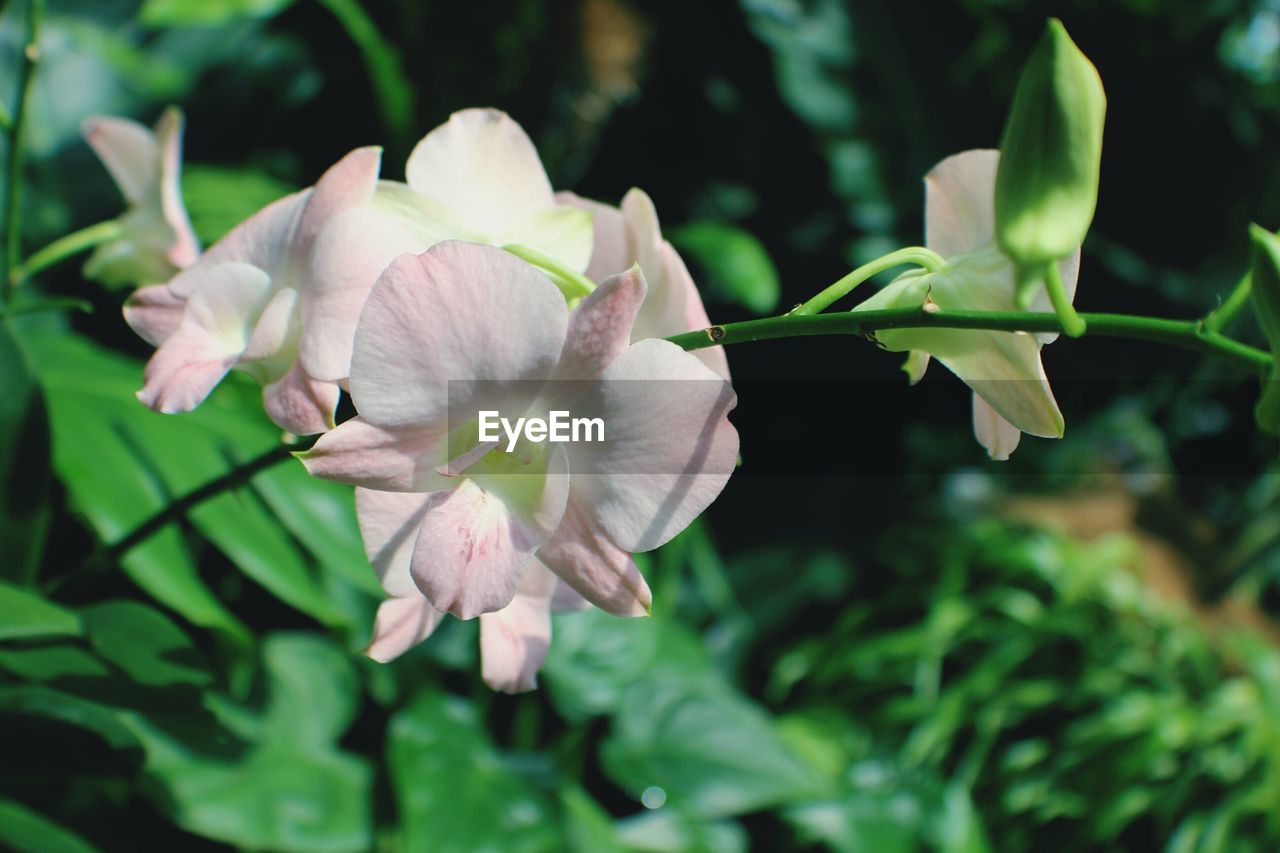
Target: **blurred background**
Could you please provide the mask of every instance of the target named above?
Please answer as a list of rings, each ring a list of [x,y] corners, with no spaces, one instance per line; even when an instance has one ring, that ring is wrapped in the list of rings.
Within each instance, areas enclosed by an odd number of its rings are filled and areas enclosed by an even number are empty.
[[[859,338],[802,338],[732,348],[743,465],[705,517],[641,565],[656,593],[653,619],[563,614],[537,693],[495,696],[479,680],[475,623],[450,622],[419,649],[384,667],[361,657],[380,590],[361,552],[348,488],[309,480],[298,464],[279,465],[196,509],[117,561],[91,558],[165,504],[276,443],[251,382],[230,382],[193,415],[155,416],[133,400],[148,349],[119,319],[124,294],[85,282],[73,261],[40,275],[31,291],[82,302],[81,310],[24,314],[0,324],[0,845],[25,850],[241,849],[294,851],[419,850],[1275,850],[1280,843],[1280,497],[1275,443],[1254,434],[1255,381],[1218,362],[1136,341],[1059,341],[1044,356],[1068,426],[1061,442],[1026,438],[1010,463],[990,463],[972,437],[968,390],[938,365],[912,389],[894,356]],[[205,245],[263,204],[305,184],[354,146],[384,144],[384,176],[399,179],[412,144],[456,109],[487,104],[508,110],[534,137],[555,186],[616,204],[631,185],[645,188],[699,283],[716,323],[785,311],[861,262],[922,239],[923,173],[949,153],[997,144],[1019,69],[1045,24],[1042,4],[1012,0],[707,0],[522,0],[487,3],[345,0],[49,0],[30,115],[23,240],[27,252],[122,209],[115,188],[78,133],[87,114],[122,114],[151,124],[168,103],[187,113],[185,199]],[[1099,212],[1085,249],[1077,306],[1191,318],[1215,308],[1247,267],[1247,223],[1280,226],[1280,5],[1270,0],[1069,0],[1052,8],[1101,72],[1109,100]],[[11,109],[28,3],[12,0],[0,11],[0,90]],[[1228,331],[1259,345],[1263,336],[1243,316]]]

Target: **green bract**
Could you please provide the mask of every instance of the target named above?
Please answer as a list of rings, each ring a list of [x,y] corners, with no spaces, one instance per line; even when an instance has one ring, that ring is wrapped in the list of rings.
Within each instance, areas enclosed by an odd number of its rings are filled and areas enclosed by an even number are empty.
[[[1001,158],[995,189],[996,235],[999,246],[1027,274],[1072,253],[1080,246],[1091,222],[1096,206],[1106,98],[1097,70],[1072,41],[1060,21],[1051,18],[1045,34],[1023,71],[1001,142]]]
[[[1251,225],[1253,255],[1251,276],[1253,305],[1260,324],[1268,338],[1273,354],[1280,350],[1280,237],[1256,225]],[[1255,418],[1260,429],[1272,435],[1280,435],[1280,364],[1274,361],[1271,370],[1263,382],[1263,392],[1255,411]]]

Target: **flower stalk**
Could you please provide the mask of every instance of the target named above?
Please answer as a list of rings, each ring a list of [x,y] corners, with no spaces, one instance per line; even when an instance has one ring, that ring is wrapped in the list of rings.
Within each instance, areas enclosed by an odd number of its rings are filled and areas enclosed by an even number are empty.
[[[0,284],[3,301],[7,302],[13,287],[12,272],[21,263],[21,231],[22,177],[25,149],[24,131],[27,118],[31,85],[39,55],[38,41],[44,14],[45,0],[29,0],[26,29],[21,62],[18,73],[17,100],[11,121],[7,171],[9,188],[3,228],[5,242],[4,279]]]
[[[9,274],[8,285],[13,288],[40,272],[66,259],[117,238],[123,233],[123,227],[116,219],[92,225],[58,239],[32,254],[29,258],[13,267]]]
[[[932,250],[922,247],[907,247],[885,255],[855,269],[792,311],[791,316],[818,314],[853,290],[858,285],[880,273],[898,266],[909,265],[919,266],[929,272],[936,272],[946,267],[946,261]]]

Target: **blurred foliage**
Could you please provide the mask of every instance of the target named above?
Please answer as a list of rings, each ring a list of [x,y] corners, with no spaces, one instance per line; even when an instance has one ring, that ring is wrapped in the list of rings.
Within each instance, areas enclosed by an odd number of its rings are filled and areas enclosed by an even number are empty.
[[[119,321],[122,294],[88,285],[71,262],[44,274],[0,328],[0,812],[0,846],[32,851],[105,849],[444,850],[1036,849],[1267,850],[1280,844],[1280,636],[1269,616],[1280,604],[1280,485],[1273,446],[1253,433],[1254,384],[1217,364],[1127,341],[1061,343],[1045,356],[1070,427],[1063,443],[1026,442],[1003,469],[986,462],[968,432],[967,393],[939,369],[908,391],[897,362],[854,340],[810,339],[735,349],[744,466],[706,518],[641,564],[656,593],[653,619],[622,621],[597,612],[559,615],[539,693],[495,696],[479,683],[474,623],[448,623],[423,646],[385,667],[360,657],[380,590],[360,549],[349,489],[310,479],[292,459],[256,474],[113,561],[107,548],[171,501],[279,444],[252,382],[229,381],[195,414],[161,417],[135,403],[146,348]],[[33,103],[23,224],[26,249],[119,212],[120,200],[77,133],[89,113],[129,114],[148,122],[171,101],[187,112],[185,200],[206,246],[259,206],[307,184],[355,145],[384,144],[384,176],[396,178],[415,139],[457,108],[488,103],[510,110],[535,137],[556,185],[615,203],[632,184],[649,192],[719,322],[799,303],[857,262],[920,238],[920,175],[947,153],[996,143],[1018,70],[1044,24],[1036,3],[962,2],[511,0],[502,4],[247,0],[50,0]],[[1224,300],[1247,263],[1246,222],[1279,223],[1280,14],[1269,0],[1182,4],[1077,0],[1054,9],[1101,72],[1110,102],[1098,218],[1085,249],[1080,306],[1196,317]],[[1109,534],[1087,543],[1008,520],[1006,497],[1023,490],[1064,495],[1050,515],[1102,513]],[[25,3],[15,0],[0,15],[0,92],[10,95]],[[847,401],[855,415],[837,441],[814,441],[811,425]],[[1174,592],[1151,576],[1151,539],[1173,555]],[[1134,497],[1134,517],[1117,518],[1098,495],[1116,488]],[[47,310],[71,300],[92,314]],[[1244,319],[1232,331],[1262,342]]]

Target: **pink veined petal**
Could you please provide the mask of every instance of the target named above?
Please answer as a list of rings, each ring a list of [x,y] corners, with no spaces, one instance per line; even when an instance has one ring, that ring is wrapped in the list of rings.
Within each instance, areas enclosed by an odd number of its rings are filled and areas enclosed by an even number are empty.
[[[313,435],[325,432],[334,428],[334,415],[339,399],[339,388],[335,383],[318,381],[308,375],[296,362],[281,379],[264,387],[263,392],[265,410],[273,422],[284,430],[297,435]]]
[[[174,232],[174,239],[166,254],[171,263],[178,269],[186,268],[195,262],[199,254],[199,244],[183,202],[181,190],[181,179],[183,116],[180,110],[170,106],[162,115],[156,126],[156,138],[160,153],[159,180],[160,204],[165,221]]]
[[[559,359],[569,315],[563,296],[540,272],[501,249],[447,240],[418,256],[402,256],[393,261],[372,289],[356,331],[350,383],[355,406],[368,421],[388,427],[415,425],[437,429],[448,422],[451,403],[458,414],[473,419],[483,408],[513,412],[512,404],[519,396],[537,393],[530,385],[548,379]]]
[[[580,197],[570,192],[559,192],[555,197],[557,204],[586,210],[592,213],[592,248],[590,260],[584,274],[593,281],[599,283],[611,276],[623,272],[636,263],[630,244],[629,227],[620,208]]]
[[[360,315],[375,281],[394,258],[403,253],[419,253],[429,245],[406,229],[397,218],[369,207],[359,207],[333,215],[313,244],[307,266],[308,291],[302,306],[304,333],[300,342],[299,358],[309,373],[318,378],[337,381],[349,377],[355,332]]]
[[[410,573],[412,554],[421,524],[427,510],[430,495],[421,493],[385,492],[357,487],[355,494],[357,517],[366,554],[387,593],[398,598],[416,597],[421,598],[421,594]]]
[[[992,149],[974,149],[950,156],[938,163],[925,177],[926,197],[925,231],[926,246],[946,258],[982,249],[994,243],[994,197],[995,179],[999,161],[999,151]]]
[[[636,268],[604,280],[593,292],[583,299],[570,315],[563,350],[554,376],[555,380],[597,380],[607,367],[626,350],[630,342],[632,326],[644,300],[647,290],[643,274]]]
[[[551,641],[551,601],[556,579],[535,560],[526,574],[519,591],[510,604],[501,610],[480,615],[480,636],[482,676],[489,688],[506,693],[517,693],[532,690],[537,686],[537,675],[546,657]]]
[[[205,269],[216,264],[232,262],[246,263],[269,272],[278,270],[288,254],[290,240],[311,191],[307,188],[271,203],[237,226],[205,252],[196,263],[173,278],[168,285],[179,296],[189,295],[199,281]]]
[[[82,123],[82,134],[111,175],[127,202],[134,204],[143,203],[159,181],[159,150],[155,136],[149,129],[137,122],[119,117],[91,116]]]
[[[138,289],[127,299],[123,308],[124,317],[129,326],[141,337],[153,345],[159,346],[179,327],[186,305],[186,300],[174,295],[166,285],[153,285]]]
[[[465,478],[452,491],[431,493],[414,549],[411,570],[418,587],[434,606],[464,619],[499,610],[510,603],[525,573],[534,561],[534,553],[549,534],[521,513],[513,511],[501,497],[483,488],[470,478]]]
[[[179,327],[161,345],[148,364],[144,374],[144,386],[137,396],[149,407],[165,413],[189,411],[199,405],[239,358],[248,342],[252,323],[271,296],[270,279],[260,270],[246,264],[218,264],[201,271],[200,284],[191,295]]]
[[[438,474],[437,469],[448,462],[447,435],[423,430],[382,427],[372,424],[361,415],[344,422],[322,436],[311,449],[298,455],[311,475],[387,492],[424,492],[451,489],[457,481]]]
[[[438,202],[469,231],[478,235],[507,233],[514,224],[525,221],[554,204],[551,186],[533,144],[519,125],[503,112],[493,109],[467,109],[453,114],[447,122],[428,133],[413,150],[406,166],[407,183],[417,192]]]
[[[575,496],[571,481],[571,492],[562,520],[551,538],[538,551],[539,558],[571,589],[584,600],[614,615],[627,617],[647,615],[652,609],[652,596],[649,586],[639,571],[632,556],[611,541]]]
[[[369,146],[351,151],[325,172],[316,183],[300,215],[291,243],[297,257],[304,257],[329,220],[339,213],[356,208],[370,200],[377,184],[381,157],[381,147]]]
[[[1006,461],[1018,445],[1022,432],[1002,417],[976,392],[973,396],[973,420],[975,435],[981,445],[985,448],[992,459],[1000,461]]]
[[[605,442],[571,445],[572,485],[604,534],[621,549],[633,552],[655,549],[682,530],[718,496],[736,466],[738,434],[726,417],[737,401],[731,385],[697,359],[667,341],[649,339],[633,344],[580,399],[580,410],[586,415],[604,418]]]
[[[445,615],[436,610],[415,590],[411,595],[401,598],[389,598],[379,606],[375,619],[372,639],[364,651],[365,655],[381,663],[386,663],[398,657],[423,641],[433,632]]]

